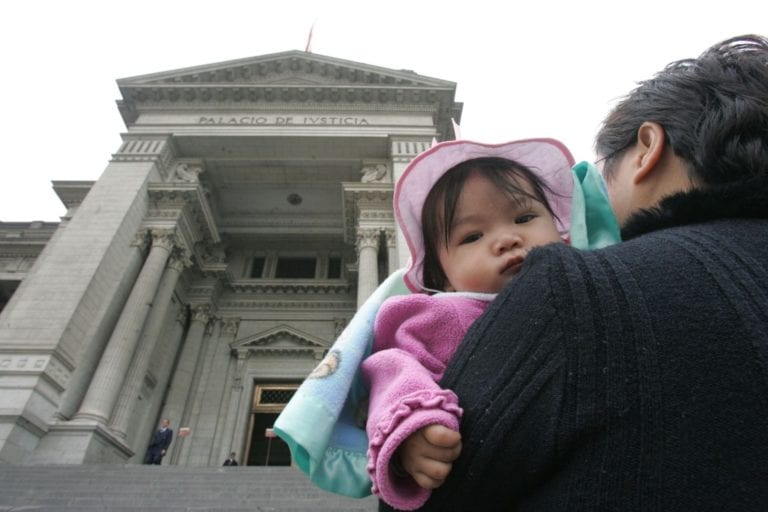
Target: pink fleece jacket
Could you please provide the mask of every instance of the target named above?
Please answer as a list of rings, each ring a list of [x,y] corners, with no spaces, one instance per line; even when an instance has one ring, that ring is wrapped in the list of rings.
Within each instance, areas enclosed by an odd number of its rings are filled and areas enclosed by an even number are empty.
[[[435,295],[417,294],[389,298],[383,303],[376,317],[373,353],[362,364],[363,374],[370,386],[369,411],[367,430],[369,440],[368,469],[373,484],[372,491],[393,507],[403,510],[413,510],[424,504],[431,492],[418,486],[412,478],[397,476],[390,467],[390,460],[401,443],[410,435],[426,425],[440,424],[457,431],[462,412],[455,393],[440,388],[438,384],[450,359],[472,323],[488,306],[494,295],[471,293],[443,293]]]

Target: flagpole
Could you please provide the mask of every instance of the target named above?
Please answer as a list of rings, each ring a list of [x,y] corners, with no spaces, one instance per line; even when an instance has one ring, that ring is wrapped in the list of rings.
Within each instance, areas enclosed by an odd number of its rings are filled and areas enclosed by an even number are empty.
[[[315,22],[313,22],[310,28],[305,49],[306,54],[307,53],[312,53],[311,50],[311,43],[313,32]]]

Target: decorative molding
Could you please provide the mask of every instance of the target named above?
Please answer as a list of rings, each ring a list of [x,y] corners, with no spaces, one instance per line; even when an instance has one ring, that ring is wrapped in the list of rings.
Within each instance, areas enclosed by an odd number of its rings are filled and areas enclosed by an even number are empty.
[[[59,391],[63,391],[66,387],[70,376],[70,370],[59,360],[49,354],[4,354],[0,355],[0,375],[18,375],[41,374]]]
[[[44,247],[43,245],[24,248],[22,247],[13,247],[12,250],[6,250],[7,248],[0,244],[0,256],[1,258],[10,260],[19,258],[24,259],[33,258],[33,259],[38,257]]]
[[[295,356],[301,354],[310,354],[314,355],[324,353],[330,345],[331,341],[316,337],[287,325],[281,325],[265,331],[231,343],[231,349],[239,355],[243,353],[250,354],[254,353],[259,354],[282,355]]]
[[[385,210],[366,209],[364,210],[360,210],[358,218],[361,221],[388,221],[388,223],[394,222],[394,213],[391,209]],[[386,229],[382,227],[381,230]]]
[[[344,103],[358,111],[369,110],[371,104],[422,105],[429,105],[433,111],[455,110],[455,91],[449,88],[441,89],[429,88],[421,86],[409,87],[402,87],[367,85],[332,86],[324,85],[303,86],[299,85],[238,85],[223,83],[219,84],[202,84],[184,87],[172,84],[135,85],[121,88],[124,104],[145,104],[149,103],[174,105],[185,104],[227,103],[234,104],[272,103],[293,104],[310,104]],[[129,105],[119,105],[124,108]]]
[[[118,80],[120,86],[143,84],[170,84],[186,86],[196,84],[244,84],[313,86],[322,84],[339,86],[350,85],[379,85],[417,87],[444,87],[456,84],[446,81],[421,75],[409,70],[398,70],[294,50],[272,54],[146,75]]]
[[[162,176],[165,174],[165,170],[169,167],[171,160],[174,158],[176,151],[172,141],[172,136],[168,134],[156,134],[158,135],[146,134],[139,135],[133,134],[123,134],[123,142],[117,152],[112,155],[112,162],[155,162]]]
[[[272,116],[282,114],[312,118],[309,122],[301,126],[363,126],[361,112],[376,114],[407,114],[435,116],[438,105],[426,103],[419,104],[411,103],[350,103],[342,101],[335,102],[309,101],[299,103],[278,101],[268,102],[261,102],[256,105],[246,102],[233,102],[218,104],[198,101],[186,103],[174,103],[168,102],[152,103],[151,112],[179,115],[195,114],[195,123],[214,127],[221,126],[246,125],[254,126],[273,125],[260,118],[264,116]],[[200,112],[214,109],[218,117],[205,117],[205,122],[200,122]],[[121,107],[127,106],[123,101]],[[327,120],[317,120],[323,117]],[[357,116],[357,120],[347,118],[353,118]]]
[[[221,333],[224,335],[233,337],[236,336],[239,326],[240,322],[240,318],[221,318]]]
[[[202,262],[209,265],[220,264],[226,264],[227,255],[226,252],[226,247],[222,244],[199,243],[195,245],[195,255]]]
[[[361,183],[372,183],[376,182],[378,183],[391,182],[391,177],[388,171],[388,166],[384,163],[367,163],[362,168],[360,172],[361,174]]]
[[[239,229],[257,229],[270,228],[274,229],[283,228],[295,228],[299,223],[302,228],[311,229],[326,229],[339,230],[344,226],[337,214],[319,215],[311,217],[304,215],[255,215],[253,211],[239,210],[226,211],[226,220],[220,224],[220,230],[228,232]]]
[[[151,225],[154,220],[164,224],[169,220],[177,219],[181,237],[190,252],[196,244],[202,241],[215,244],[221,241],[218,229],[204,191],[198,183],[180,182],[171,182],[169,183],[151,183],[148,190],[151,203],[145,223]]]
[[[408,163],[417,155],[427,150],[431,147],[431,141],[407,140],[396,139],[392,140],[391,149],[391,153],[393,162],[402,163]]]
[[[343,302],[314,301],[275,301],[253,300],[223,300],[219,305],[220,310],[275,310],[279,309],[286,310],[309,309],[316,310],[339,311],[341,310],[354,311],[356,307],[356,302],[351,301]]]
[[[7,372],[39,372],[44,370],[49,360],[48,356],[36,354],[15,354],[11,355],[8,354],[0,356],[0,371]]]
[[[381,204],[382,206],[389,204],[391,208],[393,198],[394,188],[392,184],[380,183],[369,183],[365,184],[357,183],[343,183],[345,199],[358,203]]]
[[[204,162],[200,159],[177,159],[170,172],[166,180],[170,182],[193,183],[199,183],[199,175],[205,172]]]
[[[350,293],[354,290],[354,286],[348,282],[338,282],[334,280],[325,281],[316,279],[299,282],[295,281],[279,280],[250,279],[246,280],[233,280],[230,284],[231,288],[237,293],[280,294],[286,294],[295,295],[299,294],[310,295],[345,295]]]
[[[37,221],[29,222],[4,222],[0,221],[0,256],[7,258],[37,258],[61,224],[57,223]]]
[[[352,244],[357,241],[357,229],[362,226],[360,220],[374,220],[373,224],[380,225],[381,229],[394,224],[393,203],[394,186],[390,183],[342,183],[344,200],[343,205],[343,213],[345,241]],[[376,226],[366,225],[370,228]]]
[[[228,267],[226,247],[222,243],[214,244],[204,241],[196,243],[193,249],[194,253],[194,257],[197,262],[198,266],[203,273],[210,273],[217,276],[220,275],[224,276]]]

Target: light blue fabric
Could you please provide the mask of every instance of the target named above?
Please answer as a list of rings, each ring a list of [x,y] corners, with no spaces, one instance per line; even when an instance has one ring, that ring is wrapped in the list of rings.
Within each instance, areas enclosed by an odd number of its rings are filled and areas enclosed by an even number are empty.
[[[371,494],[371,482],[366,471],[368,440],[365,430],[357,425],[356,416],[367,411],[367,391],[361,380],[358,370],[363,360],[372,350],[374,321],[379,308],[387,297],[410,293],[403,280],[404,268],[390,275],[363,304],[331,348],[327,356],[302,384],[276,420],[273,430],[289,445],[293,460],[299,468],[309,476],[311,481],[323,489],[348,496],[361,498]]]
[[[574,184],[571,217],[570,238],[572,246],[581,249],[597,249],[611,245],[620,241],[620,230],[609,201],[606,187],[602,177],[594,165],[585,161],[577,163],[573,168]]]
[[[361,307],[333,345],[325,358],[302,384],[276,420],[273,430],[289,445],[294,463],[320,488],[347,496],[361,498],[371,494],[371,483],[366,469],[368,441],[364,426],[357,426],[360,411],[365,412],[367,390],[363,384],[358,370],[362,362],[372,351],[374,321],[379,308],[387,297],[410,293],[403,280],[405,270],[400,269],[387,278]],[[574,188],[570,237],[572,246],[582,249],[593,249],[619,242],[619,229],[609,204],[605,186],[597,169],[586,161],[574,166]]]

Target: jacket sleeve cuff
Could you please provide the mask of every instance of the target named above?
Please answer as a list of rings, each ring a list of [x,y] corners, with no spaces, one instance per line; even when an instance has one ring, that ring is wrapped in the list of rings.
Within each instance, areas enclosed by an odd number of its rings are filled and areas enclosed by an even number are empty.
[[[404,440],[423,427],[438,424],[457,431],[462,410],[458,405],[458,400],[455,394],[447,390],[428,390],[412,394],[393,406],[389,414],[382,415],[382,420],[376,426],[369,441],[368,470],[373,484],[372,492],[380,496],[383,501],[400,510],[413,510],[423,505],[431,494],[430,490],[421,488],[409,475],[404,477],[397,474],[391,464],[397,450]]]

